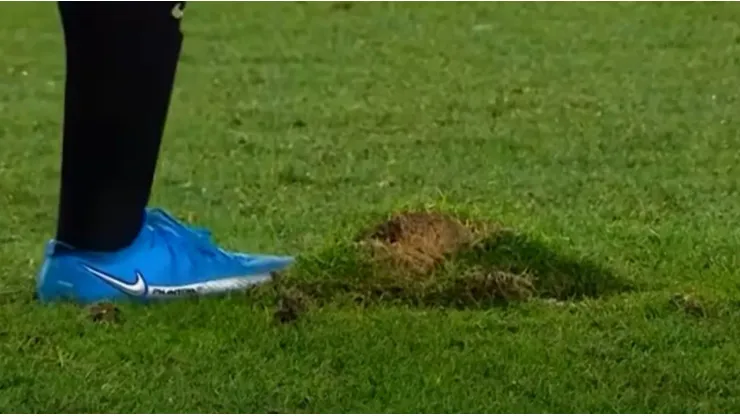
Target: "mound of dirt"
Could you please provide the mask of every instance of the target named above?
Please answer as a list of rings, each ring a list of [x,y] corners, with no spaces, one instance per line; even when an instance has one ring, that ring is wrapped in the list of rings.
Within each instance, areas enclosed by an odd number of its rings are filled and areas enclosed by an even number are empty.
[[[278,308],[275,317],[277,322],[286,323],[294,321],[312,306],[320,306],[330,302],[348,301],[364,305],[383,302],[401,303],[416,306],[462,308],[484,308],[515,302],[524,302],[535,297],[565,301],[597,297],[634,289],[631,284],[589,260],[557,252],[547,244],[494,223],[466,221],[448,214],[436,212],[401,212],[367,230],[352,244],[336,247],[325,254],[316,256],[302,264],[295,276],[279,283]]]
[[[378,225],[366,234],[365,241],[372,247],[376,260],[389,261],[394,265],[419,274],[427,273],[444,261],[446,257],[454,254],[465,248],[469,247],[474,240],[475,234],[474,230],[457,219],[445,214],[422,212],[408,212],[395,215],[385,222]]]

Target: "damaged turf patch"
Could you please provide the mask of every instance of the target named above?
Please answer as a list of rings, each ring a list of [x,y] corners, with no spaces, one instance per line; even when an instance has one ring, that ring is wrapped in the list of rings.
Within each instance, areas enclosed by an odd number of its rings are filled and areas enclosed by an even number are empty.
[[[682,295],[680,294],[676,294],[671,299],[671,304],[675,309],[680,310],[689,315],[699,317],[707,317],[707,311],[700,299],[693,295],[689,294]]]
[[[387,221],[372,228],[359,242],[370,247],[375,260],[381,263],[386,263],[395,268],[402,269],[406,272],[424,275],[430,272],[448,257],[469,246],[474,240],[473,228],[448,215],[437,213],[423,213],[413,212],[396,215]]]
[[[310,299],[303,293],[295,289],[282,290],[279,296],[277,309],[274,314],[274,318],[277,323],[286,324],[296,321],[309,307]]]
[[[326,251],[312,257],[302,258],[293,273],[277,285],[281,293],[301,293],[302,298],[318,304],[342,300],[361,304],[391,302],[430,307],[479,308],[524,301],[536,297],[560,301],[599,297],[634,289],[630,283],[617,277],[614,273],[589,261],[558,253],[545,244],[499,225],[465,220],[444,213],[408,212],[394,215],[387,220],[361,233],[355,241]],[[278,296],[281,307],[277,318],[284,322],[293,320],[300,314],[292,312],[290,296]]]
[[[90,306],[88,309],[89,317],[93,322],[114,323],[120,323],[122,320],[121,311],[114,305],[110,303],[101,303]]]

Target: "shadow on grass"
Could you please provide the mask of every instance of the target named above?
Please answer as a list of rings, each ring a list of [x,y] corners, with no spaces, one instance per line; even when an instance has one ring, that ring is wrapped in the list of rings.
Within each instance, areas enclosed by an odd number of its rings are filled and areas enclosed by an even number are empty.
[[[555,251],[543,242],[506,230],[492,235],[482,241],[475,247],[459,256],[467,263],[518,275],[532,275],[535,279],[537,296],[562,300],[576,300],[584,298],[596,298],[636,289],[633,284],[618,276],[610,270],[592,261],[562,254]]]

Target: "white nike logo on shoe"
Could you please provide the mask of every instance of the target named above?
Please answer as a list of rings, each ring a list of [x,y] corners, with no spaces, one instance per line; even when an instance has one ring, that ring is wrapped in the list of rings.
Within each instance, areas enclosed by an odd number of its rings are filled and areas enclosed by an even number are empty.
[[[137,280],[133,283],[128,283],[114,276],[83,264],[83,268],[87,271],[119,290],[127,294],[134,296],[144,296],[147,292],[147,285],[143,276],[140,272],[136,271],[135,275]]]
[[[183,7],[182,3],[176,3],[171,10],[171,14],[173,18],[179,20],[182,18],[184,14]]]
[[[122,292],[132,296],[152,298],[162,298],[195,295],[213,294],[246,289],[272,279],[270,273],[250,276],[236,276],[203,282],[177,286],[159,286],[147,284],[143,274],[138,271],[135,272],[136,281],[133,283],[128,283],[117,277],[87,265],[83,263],[82,267],[87,271]]]

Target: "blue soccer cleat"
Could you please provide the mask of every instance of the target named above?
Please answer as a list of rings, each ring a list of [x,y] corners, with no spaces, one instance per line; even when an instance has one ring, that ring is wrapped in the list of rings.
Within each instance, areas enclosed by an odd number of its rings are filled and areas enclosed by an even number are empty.
[[[129,299],[143,301],[222,293],[245,289],[270,280],[273,273],[284,269],[294,261],[291,257],[253,255],[225,251],[212,242],[206,230],[187,227],[162,210],[148,210],[144,226],[132,245],[117,252],[109,253],[79,251],[60,242],[52,241],[47,246],[46,256],[37,280],[38,297],[42,301],[71,300],[83,303],[91,303],[106,300]]]

